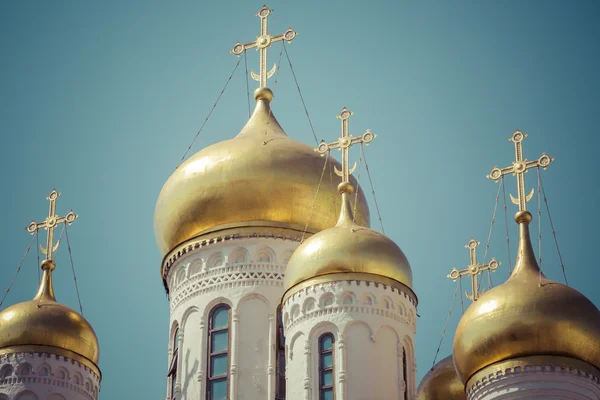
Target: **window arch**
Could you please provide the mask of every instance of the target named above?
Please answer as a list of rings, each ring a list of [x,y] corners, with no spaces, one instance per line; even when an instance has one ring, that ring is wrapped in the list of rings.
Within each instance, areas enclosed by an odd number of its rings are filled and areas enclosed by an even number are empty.
[[[208,341],[208,365],[207,388],[207,400],[226,400],[228,397],[229,385],[229,352],[230,342],[229,338],[230,316],[230,307],[225,304],[218,304],[211,312],[209,318]]]
[[[285,339],[283,325],[282,308],[281,303],[277,308],[276,356],[276,391],[275,400],[285,400],[286,388],[285,370],[286,368],[285,345]]]
[[[175,400],[176,398],[176,393],[175,388],[177,380],[178,351],[179,347],[179,327],[177,327],[173,336],[173,340],[172,345],[173,351],[170,364],[168,373],[168,377],[170,380],[170,399]]]
[[[329,333],[325,333],[319,337],[319,400],[334,400],[334,346],[335,340],[333,334]]]
[[[0,371],[0,380],[6,379],[6,378],[10,377],[13,373],[13,367],[10,365],[5,365]]]
[[[404,400],[408,400],[408,390],[409,392],[408,383],[408,375],[407,354],[406,349],[403,345],[402,354],[402,374],[404,382],[404,389],[403,398]]]

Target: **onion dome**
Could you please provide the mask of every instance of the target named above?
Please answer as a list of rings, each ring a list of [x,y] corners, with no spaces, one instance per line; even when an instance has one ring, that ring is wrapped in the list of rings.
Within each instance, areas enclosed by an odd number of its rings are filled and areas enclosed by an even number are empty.
[[[10,306],[0,312],[0,354],[11,352],[44,352],[64,356],[80,362],[92,369],[100,375],[98,367],[99,357],[99,344],[95,332],[87,320],[77,312],[66,306],[57,302],[54,295],[51,272],[55,267],[54,261],[48,259],[42,263],[43,275],[38,291],[33,300],[20,303]]]
[[[288,262],[284,279],[284,288],[288,293],[291,288],[303,283],[310,285],[316,280],[323,281],[355,279],[364,279],[367,274],[369,280],[383,283],[398,288],[412,288],[412,272],[408,260],[400,248],[388,237],[364,226],[354,220],[351,202],[353,187],[349,182],[339,184],[339,189],[342,194],[342,209],[336,226],[322,231],[312,236],[301,244],[296,250]]]
[[[530,239],[529,226],[532,216],[528,211],[519,211],[514,218],[520,226],[520,236],[516,265],[509,279],[503,284],[491,289],[470,306],[460,320],[455,336],[453,350],[454,362],[459,376],[464,384],[479,371],[496,363],[520,358],[542,356],[548,361],[548,356],[561,363],[569,359],[576,363],[600,368],[600,313],[597,307],[583,295],[574,289],[546,278],[542,273],[536,261]]]
[[[464,385],[458,377],[454,365],[452,355],[443,359],[433,366],[429,372],[425,375],[420,384],[417,391],[417,400],[467,400]]]
[[[158,245],[163,255],[177,246],[203,233],[227,228],[252,226],[286,228],[303,231],[310,217],[309,232],[315,232],[334,226],[337,217],[336,196],[336,187],[323,178],[316,200],[317,188],[323,174],[325,160],[308,145],[294,140],[287,136],[275,118],[269,105],[274,95],[268,88],[260,88],[255,91],[256,107],[253,114],[241,132],[233,139],[220,142],[205,148],[188,159],[171,175],[160,192],[155,210],[154,227]],[[359,191],[356,219],[359,223],[368,226],[370,222],[368,206],[364,194]],[[330,168],[341,166],[331,156],[328,161]]]

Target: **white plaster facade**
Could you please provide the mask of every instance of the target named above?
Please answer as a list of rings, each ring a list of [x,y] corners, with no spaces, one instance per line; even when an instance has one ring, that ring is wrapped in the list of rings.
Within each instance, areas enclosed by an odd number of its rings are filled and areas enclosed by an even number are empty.
[[[416,331],[416,301],[413,294],[408,290],[404,292],[379,283],[352,280],[321,283],[299,289],[284,301],[282,309],[286,340],[286,389],[286,398],[292,400],[319,400],[319,356],[318,341],[322,334],[331,333],[334,337],[334,382],[335,398],[339,400],[416,399],[416,363],[414,351],[414,335]],[[405,383],[403,376],[403,355],[406,351],[407,378]]]
[[[487,367],[490,371],[488,375],[484,370],[474,382],[469,382],[470,386],[467,390],[467,400],[510,400],[533,399],[556,400],[600,400],[600,391],[599,376],[579,369],[560,366],[535,363],[528,363],[521,366],[499,369],[491,367]]]
[[[79,362],[69,358],[49,353],[38,353],[25,352],[21,353],[11,353],[0,355],[0,400],[97,400],[99,391],[100,379],[96,372]]]
[[[278,309],[283,293],[283,276],[286,264],[299,243],[299,237],[278,238],[271,234],[270,237],[254,237],[232,238],[226,241],[209,241],[175,258],[168,272],[167,280],[170,291],[170,326],[169,363],[173,355],[173,342],[175,331],[179,328],[177,377],[174,397],[178,400],[206,400],[208,360],[208,327],[210,312],[219,304],[230,306],[229,344],[229,398],[243,400],[271,400],[275,398],[276,378],[276,340]],[[172,398],[170,377],[167,392],[167,399]]]

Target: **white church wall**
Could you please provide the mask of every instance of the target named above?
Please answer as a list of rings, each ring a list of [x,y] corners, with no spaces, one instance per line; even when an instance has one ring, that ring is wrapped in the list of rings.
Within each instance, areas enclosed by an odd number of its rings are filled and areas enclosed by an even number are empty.
[[[338,281],[312,285],[292,294],[283,304],[283,315],[287,347],[287,399],[319,400],[319,339],[323,333],[331,332],[335,338],[334,351],[334,368],[336,400],[391,399],[404,399],[404,383],[402,371],[402,349],[406,347],[407,359],[408,390],[407,398],[413,400],[416,395],[415,369],[416,365],[412,344],[415,332],[416,305],[411,293],[405,293],[381,284],[363,281]]]
[[[0,355],[0,400],[97,400],[99,390],[100,378],[95,372],[86,366],[72,359],[48,353],[38,353],[25,352]]]
[[[254,294],[243,299],[238,306],[240,318],[239,328],[240,332],[237,350],[238,354],[239,387],[245,389],[238,391],[238,399],[243,400],[257,398],[268,398],[269,381],[268,366],[273,367],[273,363],[269,363],[270,358],[270,332],[275,328],[270,326],[273,318],[273,307],[261,296]],[[249,331],[253,334],[245,334]]]
[[[565,400],[593,400],[600,399],[600,386],[598,373],[594,374],[579,369],[536,363],[525,363],[521,366],[499,369],[492,367],[488,368],[489,374],[484,370],[476,381],[468,383],[467,396],[468,400],[513,400],[524,399]]]
[[[231,399],[254,400],[275,398],[275,347],[277,319],[277,309],[283,294],[283,276],[286,264],[299,242],[294,240],[271,237],[251,237],[211,243],[197,248],[178,258],[170,268],[167,278],[170,290],[171,336],[176,326],[180,326],[184,336],[181,357],[185,358],[188,348],[195,358],[189,365],[180,360],[177,377],[181,380],[179,399],[205,400],[209,374],[208,338],[210,326],[211,312],[219,303],[229,306],[229,363],[228,392]],[[197,360],[197,373],[184,377],[186,368],[194,367]],[[201,319],[190,319],[190,310],[197,310]],[[169,344],[169,363],[172,357],[172,340]],[[194,383],[186,384],[187,379],[195,379]],[[195,326],[188,332],[188,324]]]

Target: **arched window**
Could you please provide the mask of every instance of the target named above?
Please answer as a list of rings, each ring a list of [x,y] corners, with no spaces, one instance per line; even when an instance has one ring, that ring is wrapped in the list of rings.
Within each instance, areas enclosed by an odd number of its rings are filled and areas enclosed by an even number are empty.
[[[285,400],[286,387],[285,372],[286,365],[285,348],[285,340],[281,305],[279,305],[277,309],[277,319],[276,356],[276,391],[275,400]]]
[[[319,400],[334,400],[334,386],[333,382],[334,378],[334,336],[330,333],[325,333],[319,339]]]
[[[208,342],[209,351],[208,362],[207,400],[228,400],[229,349],[230,307],[221,303],[211,311],[209,319]]]
[[[404,383],[404,391],[403,398],[404,400],[408,400],[408,377],[407,358],[407,354],[406,349],[407,348],[403,347],[402,356],[403,356],[402,367],[402,372]]]
[[[172,400],[176,400],[175,393],[175,387],[177,379],[178,352],[179,340],[179,328],[176,328],[175,332],[173,336],[173,343],[172,341],[173,353],[169,367],[168,376],[170,380],[170,395]]]

